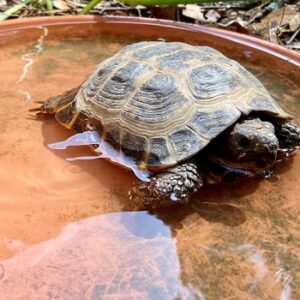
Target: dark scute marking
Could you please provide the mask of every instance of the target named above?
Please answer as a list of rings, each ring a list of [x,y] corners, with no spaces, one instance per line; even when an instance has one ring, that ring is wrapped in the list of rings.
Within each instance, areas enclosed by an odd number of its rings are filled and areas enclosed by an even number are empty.
[[[158,74],[143,85],[128,103],[128,105],[122,110],[121,115],[124,119],[129,121],[138,120],[141,122],[153,125],[159,127],[161,123],[170,120],[178,115],[178,111],[180,111],[183,106],[187,105],[188,101],[178,90],[175,79],[168,75]]]
[[[134,158],[139,162],[144,160],[145,155],[146,150],[147,152],[147,140],[145,137],[136,135],[129,132],[124,131],[122,140],[121,144],[121,148],[125,155]]]
[[[108,61],[104,61],[103,63],[99,65],[99,70],[98,68],[97,75],[98,79],[100,79],[102,77],[106,76],[120,63],[120,59],[116,57]],[[105,77],[104,79],[106,79]]]
[[[196,154],[198,152],[203,148],[205,147],[208,142],[207,140],[203,139],[202,139],[195,133],[189,129],[183,129],[177,131],[170,135],[170,138],[176,153],[176,157],[177,161],[181,161]]]
[[[151,43],[154,44],[149,47],[145,47],[144,49],[138,50],[134,53],[134,56],[141,59],[149,59],[155,56],[157,56],[169,53],[178,50],[182,49],[185,45],[186,44],[175,42],[166,43],[162,42],[157,42],[155,43]]]
[[[69,123],[73,120],[74,116],[74,115],[77,111],[76,110],[76,101],[74,101],[69,104],[56,113],[56,115],[55,116],[57,121],[64,125],[68,126]]]
[[[170,155],[170,153],[168,149],[166,140],[163,138],[152,138],[150,141],[150,151],[148,160],[148,164],[153,167],[157,166],[157,167],[161,166],[165,164],[169,164],[170,163],[172,159]]]
[[[129,63],[120,69],[112,76],[111,81],[113,81],[112,85],[113,84],[118,83],[122,83],[122,84],[127,82],[130,83],[135,79],[135,77],[139,75],[150,68],[149,66],[143,63],[137,62],[129,62]]]
[[[112,146],[117,150],[120,150],[120,128],[115,124],[107,124],[105,127],[105,140]]]
[[[146,65],[137,63],[138,62],[130,62],[125,66],[123,67],[114,74],[111,79],[113,81],[116,83],[124,83],[129,81],[130,82],[133,80],[134,76],[140,73],[143,68],[146,68]]]
[[[165,67],[176,68],[176,69],[181,68],[185,68],[189,66],[187,65],[189,64],[185,63],[194,58],[200,57],[198,53],[194,51],[184,50],[182,50],[177,52],[166,55],[159,57],[159,63],[161,67]]]
[[[231,92],[237,86],[241,85],[241,81],[237,75],[223,68],[215,64],[211,64],[196,68],[192,70],[190,76],[191,82],[190,87],[193,94],[197,99],[201,99],[206,98],[213,97]]]
[[[85,95],[89,97],[94,97],[97,92],[102,85],[107,79],[109,75],[120,62],[120,58],[116,57],[108,61],[105,61],[98,65],[98,69],[96,73],[97,74],[94,74],[91,80],[89,80],[84,90],[85,91]]]
[[[176,84],[174,79],[167,75],[164,75],[161,74],[154,76],[151,80],[145,83],[144,84],[141,88],[141,93],[146,92],[144,93],[149,93],[156,97],[157,98],[161,98],[166,96],[172,93],[176,88]]]
[[[100,88],[97,93],[95,99],[99,102],[109,107],[113,107],[117,106],[119,101],[123,102],[128,99],[128,95],[131,91],[135,89],[134,81],[136,77],[137,77],[151,68],[147,65],[142,63],[133,62],[129,62],[127,65],[118,70],[104,86],[102,89]]]
[[[241,115],[239,111],[230,106],[210,113],[199,111],[196,113],[189,123],[189,126],[200,134],[209,139],[212,139],[219,135],[222,132],[237,120]]]
[[[72,128],[75,132],[80,133],[86,131],[87,126],[88,122],[88,116],[82,111],[80,111],[77,116],[75,121],[72,126]]]

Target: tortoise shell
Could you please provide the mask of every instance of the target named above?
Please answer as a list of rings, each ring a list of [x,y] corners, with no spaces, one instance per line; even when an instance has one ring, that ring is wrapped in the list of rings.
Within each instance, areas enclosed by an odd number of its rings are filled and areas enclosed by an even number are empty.
[[[76,112],[75,116],[85,115],[86,123],[82,131],[92,128],[96,128],[104,139],[115,148],[127,156],[135,158],[138,165],[151,169],[161,169],[174,165],[195,155],[221,133],[241,117],[252,112],[262,112],[278,118],[289,118],[290,116],[279,107],[259,81],[249,72],[238,63],[226,57],[216,50],[205,46],[193,46],[178,42],[140,42],[125,47],[115,55],[98,65],[95,71],[84,83],[77,94],[73,103]],[[59,121],[64,124],[65,107],[60,113]],[[77,124],[73,119],[72,124]]]

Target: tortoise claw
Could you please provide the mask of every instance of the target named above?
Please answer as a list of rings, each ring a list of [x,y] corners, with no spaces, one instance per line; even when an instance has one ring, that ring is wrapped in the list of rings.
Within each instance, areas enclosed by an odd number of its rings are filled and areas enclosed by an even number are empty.
[[[43,104],[42,106],[39,106],[28,110],[29,112],[31,117],[35,119],[41,118],[45,118],[48,114],[44,112],[43,108]],[[42,101],[41,103],[43,103]]]
[[[38,107],[32,108],[27,111],[35,113],[35,116],[44,116],[45,114],[43,109],[45,102],[46,101],[34,101],[34,104],[38,105]]]
[[[40,107],[36,107],[36,108],[29,109],[29,112],[41,112],[41,108]]]

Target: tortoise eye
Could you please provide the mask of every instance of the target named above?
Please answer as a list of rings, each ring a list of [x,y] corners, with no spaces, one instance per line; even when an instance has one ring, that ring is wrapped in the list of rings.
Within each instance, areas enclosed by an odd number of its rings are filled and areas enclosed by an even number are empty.
[[[245,136],[243,136],[239,138],[238,142],[241,147],[245,148],[249,148],[251,146],[251,142],[249,138]]]

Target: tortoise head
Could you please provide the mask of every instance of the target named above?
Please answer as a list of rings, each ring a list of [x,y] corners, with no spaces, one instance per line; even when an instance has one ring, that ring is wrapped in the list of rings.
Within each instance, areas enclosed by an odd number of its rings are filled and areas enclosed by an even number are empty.
[[[240,169],[250,170],[256,173],[260,173],[264,171],[272,169],[276,161],[279,144],[278,140],[275,134],[274,126],[268,122],[262,121],[258,118],[247,119],[235,124],[233,128],[226,133],[221,140],[219,154],[225,164]]]

